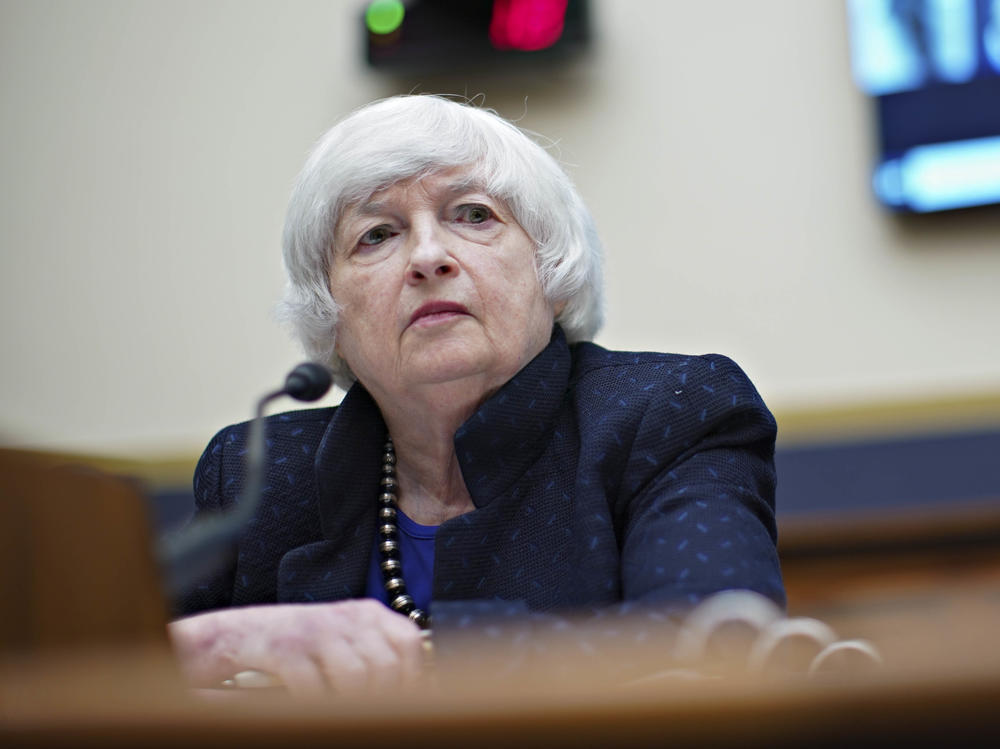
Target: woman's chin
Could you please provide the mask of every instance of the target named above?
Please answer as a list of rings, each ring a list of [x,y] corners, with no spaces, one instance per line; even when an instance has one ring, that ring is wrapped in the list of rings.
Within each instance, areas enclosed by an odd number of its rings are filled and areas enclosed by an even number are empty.
[[[420,386],[427,385],[444,385],[466,381],[486,372],[486,368],[473,362],[443,362],[414,367],[407,375],[407,379],[411,384]]]
[[[466,381],[471,386],[480,381],[492,381],[491,370],[496,369],[494,359],[485,352],[458,347],[443,347],[436,351],[424,351],[409,361],[403,373],[409,385],[424,386],[458,384]],[[504,373],[496,370],[495,377],[503,377]]]

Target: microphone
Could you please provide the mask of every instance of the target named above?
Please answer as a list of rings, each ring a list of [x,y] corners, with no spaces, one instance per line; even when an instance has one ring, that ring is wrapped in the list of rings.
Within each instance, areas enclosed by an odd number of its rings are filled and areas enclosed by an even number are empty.
[[[297,366],[287,375],[284,387],[284,392],[299,401],[311,402],[319,399],[331,388],[331,376],[327,368],[313,362],[306,362]]]
[[[261,498],[266,451],[264,409],[271,401],[286,395],[301,401],[311,402],[320,399],[331,387],[332,379],[328,369],[316,363],[306,362],[295,367],[287,376],[283,387],[264,395],[258,402],[248,438],[245,487],[240,499],[235,508],[227,512],[204,518],[175,533],[169,534],[160,539],[158,554],[171,597],[175,598],[218,566],[246,525],[254,515]]]

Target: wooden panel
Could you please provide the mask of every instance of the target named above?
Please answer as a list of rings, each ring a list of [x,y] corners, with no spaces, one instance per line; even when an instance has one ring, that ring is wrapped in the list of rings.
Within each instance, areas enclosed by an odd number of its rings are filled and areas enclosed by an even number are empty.
[[[138,488],[123,480],[99,472],[35,454],[6,450],[0,452],[0,594],[5,614],[0,619],[0,652],[33,652],[145,642],[166,643],[165,623],[167,615],[155,561],[146,502]]]
[[[790,615],[807,615],[822,619],[846,636],[880,639],[914,615],[925,619],[945,615],[957,598],[965,598],[969,589],[1000,596],[1000,501],[986,501],[907,510],[857,512],[825,517],[804,517],[780,523],[780,552]],[[939,626],[947,630],[948,623],[941,619]]]

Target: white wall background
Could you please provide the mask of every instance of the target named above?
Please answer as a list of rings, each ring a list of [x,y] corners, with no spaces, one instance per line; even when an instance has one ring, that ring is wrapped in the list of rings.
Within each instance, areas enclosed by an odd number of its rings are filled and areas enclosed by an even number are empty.
[[[845,10],[840,0],[692,2],[676,0],[594,0],[596,43],[586,60],[558,72],[517,80],[500,76],[389,80],[364,68],[357,19],[361,0],[160,0],[0,0],[0,344],[0,442],[133,456],[197,452],[220,425],[246,418],[257,395],[279,381],[300,354],[269,316],[283,284],[278,241],[289,187],[311,144],[337,118],[364,102],[399,91],[486,93],[486,104],[559,142],[559,152],[592,208],[607,247],[608,325],[597,340],[609,347],[727,353],[744,365],[773,409],[1000,390],[1000,211],[903,223],[880,211],[866,190],[873,139],[869,106],[849,79]]]

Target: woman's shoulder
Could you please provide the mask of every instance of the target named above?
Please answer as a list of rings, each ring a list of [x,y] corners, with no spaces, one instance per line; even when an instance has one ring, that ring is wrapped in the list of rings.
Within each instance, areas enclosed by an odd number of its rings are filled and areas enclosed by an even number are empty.
[[[273,414],[265,417],[266,429],[269,437],[273,433],[282,433],[297,429],[328,425],[336,411],[337,406],[294,410]],[[235,440],[245,440],[253,420],[248,420],[228,425],[220,429],[213,438],[213,442],[222,440],[228,442]]]
[[[721,354],[690,355],[652,352],[611,351],[592,344],[578,344],[574,349],[573,373],[571,379],[572,402],[585,421],[600,423],[631,423],[655,429],[662,424],[671,424],[700,433],[717,428],[735,419],[759,423],[770,432],[774,431],[774,419],[754,385],[737,363]]]
[[[665,386],[674,386],[682,392],[695,387],[709,394],[719,388],[730,390],[755,390],[749,378],[739,365],[727,356],[715,353],[697,355],[643,351],[624,351],[610,350],[589,342],[572,345],[573,368],[572,381],[578,385],[600,382],[606,386],[613,387],[617,384],[626,389],[652,393],[662,391]]]
[[[338,407],[302,409],[278,413],[265,417],[265,435],[270,443],[286,443],[290,441],[299,442],[304,449],[315,445],[322,437]],[[203,453],[201,462],[220,456],[224,452],[239,452],[243,450],[247,441],[252,421],[248,420],[228,425],[219,430],[209,442]]]
[[[328,407],[288,411],[266,417],[265,435],[267,442],[268,470],[280,466],[292,472],[307,470],[337,407]],[[209,442],[197,463],[194,474],[195,498],[206,497],[213,493],[237,495],[244,475],[247,444],[252,421],[244,421],[221,428]]]

